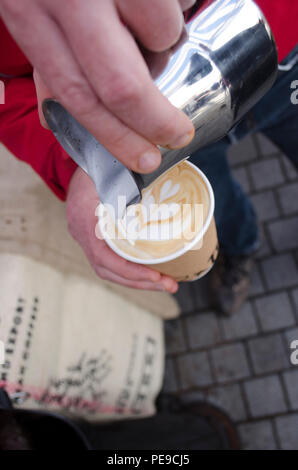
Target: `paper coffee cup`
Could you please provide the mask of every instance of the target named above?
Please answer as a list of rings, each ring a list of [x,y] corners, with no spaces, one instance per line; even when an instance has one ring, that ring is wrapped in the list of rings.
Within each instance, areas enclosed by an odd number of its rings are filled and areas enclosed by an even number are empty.
[[[207,191],[209,200],[208,213],[202,226],[195,237],[181,249],[164,257],[148,259],[142,259],[131,255],[120,249],[109,237],[104,228],[101,218],[99,218],[98,225],[101,234],[105,241],[112,250],[121,257],[129,261],[139,264],[146,265],[162,273],[170,276],[179,281],[192,281],[201,278],[209,272],[213,266],[219,252],[217,233],[214,218],[214,194],[211,186],[207,178],[201,170],[187,160],[186,164],[191,166],[194,171],[198,174],[198,184],[204,184]]]

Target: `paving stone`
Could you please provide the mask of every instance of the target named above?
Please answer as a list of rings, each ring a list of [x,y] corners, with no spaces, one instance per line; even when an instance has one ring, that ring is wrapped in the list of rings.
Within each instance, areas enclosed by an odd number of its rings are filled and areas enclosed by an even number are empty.
[[[255,257],[257,260],[261,260],[264,258],[266,258],[272,254],[272,252],[271,248],[267,239],[263,239],[262,238],[260,247],[258,251],[255,255]]]
[[[258,157],[257,149],[253,140],[252,136],[249,135],[240,141],[232,145],[228,150],[228,159],[231,166],[238,165],[244,163],[250,162]]]
[[[186,349],[186,344],[181,320],[171,320],[165,322],[165,331],[166,351],[168,354],[184,352]]]
[[[298,450],[298,414],[291,414],[291,415],[279,417],[275,419],[277,431],[280,441],[282,450]]]
[[[298,284],[298,270],[295,261],[292,256],[288,254],[282,255],[277,255],[265,260],[261,263],[264,273],[267,284],[269,289],[276,289],[290,287],[294,286]]]
[[[253,313],[251,305],[249,302],[246,302],[236,314],[230,317],[220,319],[224,335],[224,340],[232,340],[236,339],[245,338],[254,335],[258,333],[256,322]]]
[[[275,438],[271,421],[268,420],[258,421],[259,422],[249,423],[243,424],[238,426],[238,429],[242,443],[242,450],[276,450],[277,446]]]
[[[190,346],[192,349],[205,347],[217,344],[221,339],[221,337],[217,318],[215,314],[211,312],[207,312],[190,316],[185,319],[187,330]]]
[[[298,217],[293,217],[285,220],[280,220],[273,222],[268,225],[269,227],[270,234],[274,247],[277,252],[294,249],[298,247]]]
[[[296,180],[298,176],[298,174],[297,170],[288,158],[282,155],[281,160],[285,169],[286,175],[287,175],[287,179],[290,181]]]
[[[290,402],[291,409],[294,410],[298,410],[298,369],[296,365],[296,369],[291,370],[284,373],[283,376],[286,387]],[[298,434],[298,430],[297,428],[297,432]]]
[[[296,329],[288,330],[285,335],[287,352],[289,356],[289,361],[291,365],[293,368],[298,369],[297,363],[298,353],[298,328],[294,328]]]
[[[275,334],[269,336],[256,338],[249,340],[248,344],[250,353],[252,359],[254,372],[257,374],[263,374],[271,372],[276,372],[284,369],[290,366],[290,357],[286,354],[283,340],[281,334]]]
[[[289,349],[292,342],[298,340],[298,328],[294,328],[287,330],[285,333],[286,342],[287,342]]]
[[[265,191],[251,196],[251,200],[257,213],[260,222],[264,222],[278,217],[279,215],[279,210],[276,203],[274,195],[272,191]]]
[[[185,392],[180,395],[180,397],[183,402],[188,404],[200,401],[206,401],[220,408],[228,414],[231,419],[237,422],[247,419],[247,415],[239,384],[229,384],[229,385],[213,387],[204,391],[200,390],[189,392]]]
[[[296,250],[298,246],[298,174],[284,157],[279,157],[280,151],[263,137],[258,135],[258,142],[263,159],[258,161],[254,142],[250,138],[233,147],[229,160],[234,166],[233,173],[246,192],[251,192],[251,181],[258,192],[251,197],[261,223],[260,232],[263,243],[256,256],[258,261],[252,275],[249,295],[254,300],[246,302],[238,314],[230,318],[216,317],[210,306],[210,301],[207,288],[208,276],[197,282],[181,284],[180,292],[176,295],[183,311],[189,314],[177,320],[166,322],[166,344],[168,354],[178,354],[177,358],[167,357],[163,390],[169,393],[185,392],[179,394],[185,402],[207,401],[220,407],[236,422],[242,422],[238,427],[245,449],[267,450],[276,449],[277,445],[270,418],[282,413],[289,413],[284,395],[286,389],[291,412],[298,410],[298,368],[290,364],[290,343],[298,338],[298,250],[296,259],[289,253],[273,254],[272,246],[276,250]],[[298,448],[298,413],[276,418],[275,422],[283,448]],[[245,380],[243,386],[250,412],[248,417],[239,381]],[[271,188],[279,187],[285,179],[285,175],[290,184],[277,188],[278,203]],[[242,339],[247,342],[252,362],[248,361]],[[252,363],[254,373],[263,375],[258,378],[250,377]],[[258,337],[259,325],[265,333],[276,332]],[[283,216],[291,216],[286,220],[274,220],[280,217],[280,208]],[[283,387],[279,375],[266,375],[281,371]],[[190,352],[188,347],[205,350]],[[293,288],[290,294],[279,290]],[[261,419],[255,422],[246,422],[250,418]],[[221,341],[234,342],[221,346]],[[257,312],[252,311],[253,302]]]
[[[292,292],[292,296],[295,308],[295,312],[297,320],[298,320],[298,289],[294,289]]]
[[[257,265],[255,265],[251,274],[251,283],[249,291],[249,297],[261,294],[265,291],[262,279]]]
[[[266,136],[260,133],[259,132],[256,136],[259,146],[261,155],[263,156],[267,156],[272,155],[278,153],[280,153],[280,150],[276,147],[274,143],[269,140]]]
[[[277,158],[273,158],[266,160],[257,162],[250,165],[250,171],[255,189],[260,190],[274,187],[280,185],[284,182],[284,178],[280,164]]]
[[[191,353],[178,357],[177,361],[182,388],[186,389],[194,387],[201,387],[211,385],[213,381],[210,367],[207,354],[206,352],[197,352],[195,353]]]
[[[201,390],[185,391],[179,394],[179,399],[185,404],[193,404],[193,403],[206,401],[206,392],[207,391],[199,389]]]
[[[168,393],[172,393],[177,392],[178,388],[177,378],[176,375],[174,365],[174,360],[169,358],[167,358],[165,364],[165,369],[163,387],[162,387],[164,392]]]
[[[257,312],[261,325],[263,331],[267,332],[289,327],[295,325],[295,319],[293,313],[291,304],[287,293],[284,292],[265,296],[257,299],[255,302]]]
[[[201,279],[194,282],[190,283],[190,287],[194,301],[194,309],[195,311],[205,309],[209,309],[210,300],[208,294],[208,283],[209,275],[206,275],[205,277]]]
[[[250,410],[251,415],[256,418],[258,417],[274,415],[280,413],[286,412],[287,408],[279,378],[276,374],[275,376],[269,376],[262,378],[254,379],[246,382],[244,386]]]
[[[259,226],[259,232],[260,246],[258,250],[255,255],[255,259],[258,260],[262,259],[262,258],[270,256],[272,253],[272,249],[270,245],[268,240],[267,235],[264,230],[264,226],[263,224]]]
[[[231,419],[237,422],[245,420],[247,416],[240,388],[238,384],[232,384],[224,386],[220,386],[207,390],[205,397],[207,401],[217,406],[223,410],[229,415]]]
[[[216,377],[218,382],[221,383],[230,381],[234,381],[248,377],[250,374],[249,368],[244,348],[241,343],[235,343],[237,344],[228,345],[213,349],[211,352],[212,361]]]
[[[242,167],[238,168],[234,168],[232,171],[233,176],[236,180],[241,186],[245,193],[249,194],[251,190],[251,186],[250,184],[248,175],[247,170],[245,167]]]
[[[298,212],[297,202],[298,200],[298,183],[292,183],[294,184],[289,184],[283,187],[278,190],[278,194],[283,213],[286,215],[289,215]]]
[[[188,312],[190,312],[194,310],[194,302],[192,294],[191,287],[190,283],[180,283],[178,292],[174,295],[183,313]]]

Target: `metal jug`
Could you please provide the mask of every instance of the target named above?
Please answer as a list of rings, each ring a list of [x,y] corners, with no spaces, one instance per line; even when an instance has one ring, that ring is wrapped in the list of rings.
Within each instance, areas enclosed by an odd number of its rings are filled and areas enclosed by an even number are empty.
[[[196,131],[194,139],[187,147],[177,150],[171,150],[161,147],[162,162],[159,168],[151,174],[141,175],[130,171],[112,155],[55,100],[46,100],[43,104],[44,115],[49,126],[62,146],[83,170],[87,172],[94,182],[101,201],[112,205],[119,217],[118,204],[119,196],[125,196],[127,205],[138,202],[141,196],[141,191],[165,171],[197,150],[224,137],[231,129],[264,95],[274,83],[278,67],[277,50],[271,30],[261,11],[252,0],[209,0],[186,27],[188,38],[173,54],[164,71],[155,81],[156,85],[172,104],[184,111],[193,123]]]

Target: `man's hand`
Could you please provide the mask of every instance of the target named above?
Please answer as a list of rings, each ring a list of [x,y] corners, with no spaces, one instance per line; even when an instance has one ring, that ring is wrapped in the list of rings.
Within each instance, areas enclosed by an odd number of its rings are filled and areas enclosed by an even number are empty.
[[[179,148],[188,144],[194,136],[193,125],[183,112],[171,105],[155,86],[135,38],[149,51],[158,52],[168,50],[177,42],[183,30],[184,23],[182,11],[194,4],[195,0],[13,0],[0,0],[0,13],[8,28],[35,68],[40,99],[53,96],[114,155],[127,166],[135,171],[143,173],[151,172],[159,166],[161,157],[157,145]]]
[[[178,288],[177,284],[172,278],[162,275],[156,271],[145,266],[133,263],[123,259],[113,252],[103,240],[99,240],[95,235],[95,229],[97,222],[95,211],[99,203],[97,192],[91,179],[78,167],[73,176],[69,188],[67,199],[67,217],[69,230],[74,239],[78,242],[84,251],[91,265],[99,277],[122,285],[139,289],[154,290],[163,290],[172,293],[176,292]]]

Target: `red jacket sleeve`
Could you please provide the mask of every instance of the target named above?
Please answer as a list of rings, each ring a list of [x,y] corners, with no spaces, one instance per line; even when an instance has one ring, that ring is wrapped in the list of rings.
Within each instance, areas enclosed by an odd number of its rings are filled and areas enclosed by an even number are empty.
[[[66,198],[67,189],[71,178],[77,166],[70,158],[56,140],[53,134],[42,127],[39,120],[34,82],[32,76],[20,77],[4,80],[5,88],[5,104],[0,105],[0,140],[17,158],[28,163],[40,176],[57,196],[63,200]]]

